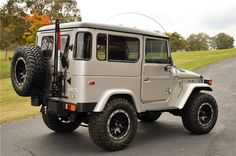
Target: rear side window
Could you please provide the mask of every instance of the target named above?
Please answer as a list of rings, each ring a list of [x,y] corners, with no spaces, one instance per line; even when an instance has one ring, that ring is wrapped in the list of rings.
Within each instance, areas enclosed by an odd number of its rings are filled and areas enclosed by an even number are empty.
[[[129,62],[135,62],[138,60],[139,56],[140,43],[139,39],[136,38],[119,36],[109,35],[108,44],[108,60],[111,61]]]
[[[75,50],[74,55],[74,59],[81,60],[89,60],[91,58],[92,42],[92,37],[91,33],[87,32],[79,32],[78,34],[77,32],[76,39]]]
[[[107,35],[105,34],[98,34],[97,37],[97,59],[101,61],[105,61],[106,60],[107,44]]]
[[[159,39],[146,39],[145,56],[145,62],[148,63],[167,63],[168,61],[168,54],[167,41]]]
[[[53,47],[54,40],[53,36],[44,36],[42,39],[41,44],[41,48],[44,55],[47,59],[50,59],[52,57]]]

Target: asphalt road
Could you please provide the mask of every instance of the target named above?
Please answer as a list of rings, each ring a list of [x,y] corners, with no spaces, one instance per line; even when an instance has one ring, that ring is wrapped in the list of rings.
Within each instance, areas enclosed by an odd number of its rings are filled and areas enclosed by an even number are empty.
[[[181,118],[173,116],[167,113],[163,114],[159,120],[154,123],[149,124],[139,123],[139,125],[136,137],[129,147],[121,151],[115,152],[106,152],[94,145],[90,139],[87,128],[80,128],[70,134],[57,134],[48,129],[44,124],[41,118],[32,119],[16,122],[1,126],[1,156],[51,156],[53,155],[58,156],[63,155],[70,156],[81,155],[125,155],[134,156],[138,155],[143,156],[148,155],[158,156],[156,155],[171,156],[232,156],[236,155],[236,57],[228,60],[209,66],[197,72],[213,79],[213,95],[217,100],[219,108],[219,116],[217,124],[210,134],[202,135],[193,135],[186,131],[182,124]]]

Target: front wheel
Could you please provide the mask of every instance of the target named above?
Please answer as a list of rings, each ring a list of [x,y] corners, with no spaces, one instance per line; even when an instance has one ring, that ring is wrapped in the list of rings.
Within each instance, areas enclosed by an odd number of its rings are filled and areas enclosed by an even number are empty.
[[[216,101],[212,96],[206,93],[196,93],[192,95],[191,95],[190,99],[187,102],[183,110],[182,120],[184,125],[186,129],[195,134],[205,134],[211,131],[213,128],[217,120],[218,116],[218,109]]]
[[[104,109],[103,112],[99,113],[92,113],[89,122],[89,131],[91,138],[95,144],[102,148],[106,150],[114,151],[124,149],[133,139],[135,135],[137,128],[137,116],[135,111],[132,105],[127,99],[121,98],[115,98],[111,100],[110,100]]]
[[[42,113],[42,117],[45,124],[48,128],[56,132],[61,133],[68,133],[72,132],[79,127],[80,124],[78,123],[73,123],[68,120],[68,118],[58,116],[58,115],[53,114],[46,112],[47,113]]]

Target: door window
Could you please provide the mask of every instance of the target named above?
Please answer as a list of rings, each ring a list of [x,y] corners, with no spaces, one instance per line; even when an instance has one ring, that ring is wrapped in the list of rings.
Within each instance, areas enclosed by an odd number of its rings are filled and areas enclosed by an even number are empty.
[[[54,46],[53,43],[54,45],[54,40],[53,36],[43,36],[41,43],[41,48],[43,53],[45,57],[45,58],[50,59],[52,56],[52,54]],[[69,36],[67,35],[63,35],[62,34],[61,39],[60,45],[61,44],[60,48],[60,52],[61,52],[63,56],[67,58],[68,54],[69,46]]]
[[[50,59],[52,57],[53,47],[54,40],[53,36],[43,36],[41,43],[41,48],[43,53],[45,57],[45,58]]]
[[[145,56],[145,62],[148,63],[167,63],[168,61],[168,54],[167,41],[159,39],[146,39]]]

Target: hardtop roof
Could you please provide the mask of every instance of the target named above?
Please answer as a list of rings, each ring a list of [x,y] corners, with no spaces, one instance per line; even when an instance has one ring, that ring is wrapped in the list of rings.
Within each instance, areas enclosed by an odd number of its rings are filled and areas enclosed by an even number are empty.
[[[109,30],[113,31],[124,32],[136,34],[146,35],[151,36],[155,36],[165,38],[169,38],[169,37],[161,33],[154,32],[150,31],[147,31],[139,29],[126,27],[122,26],[118,26],[106,24],[95,23],[79,22],[71,22],[69,23],[61,23],[60,25],[60,29],[65,29],[82,28],[89,28],[96,29]],[[55,25],[47,25],[49,26],[44,26],[39,29],[38,28],[38,32],[42,31],[46,31],[55,30]]]

